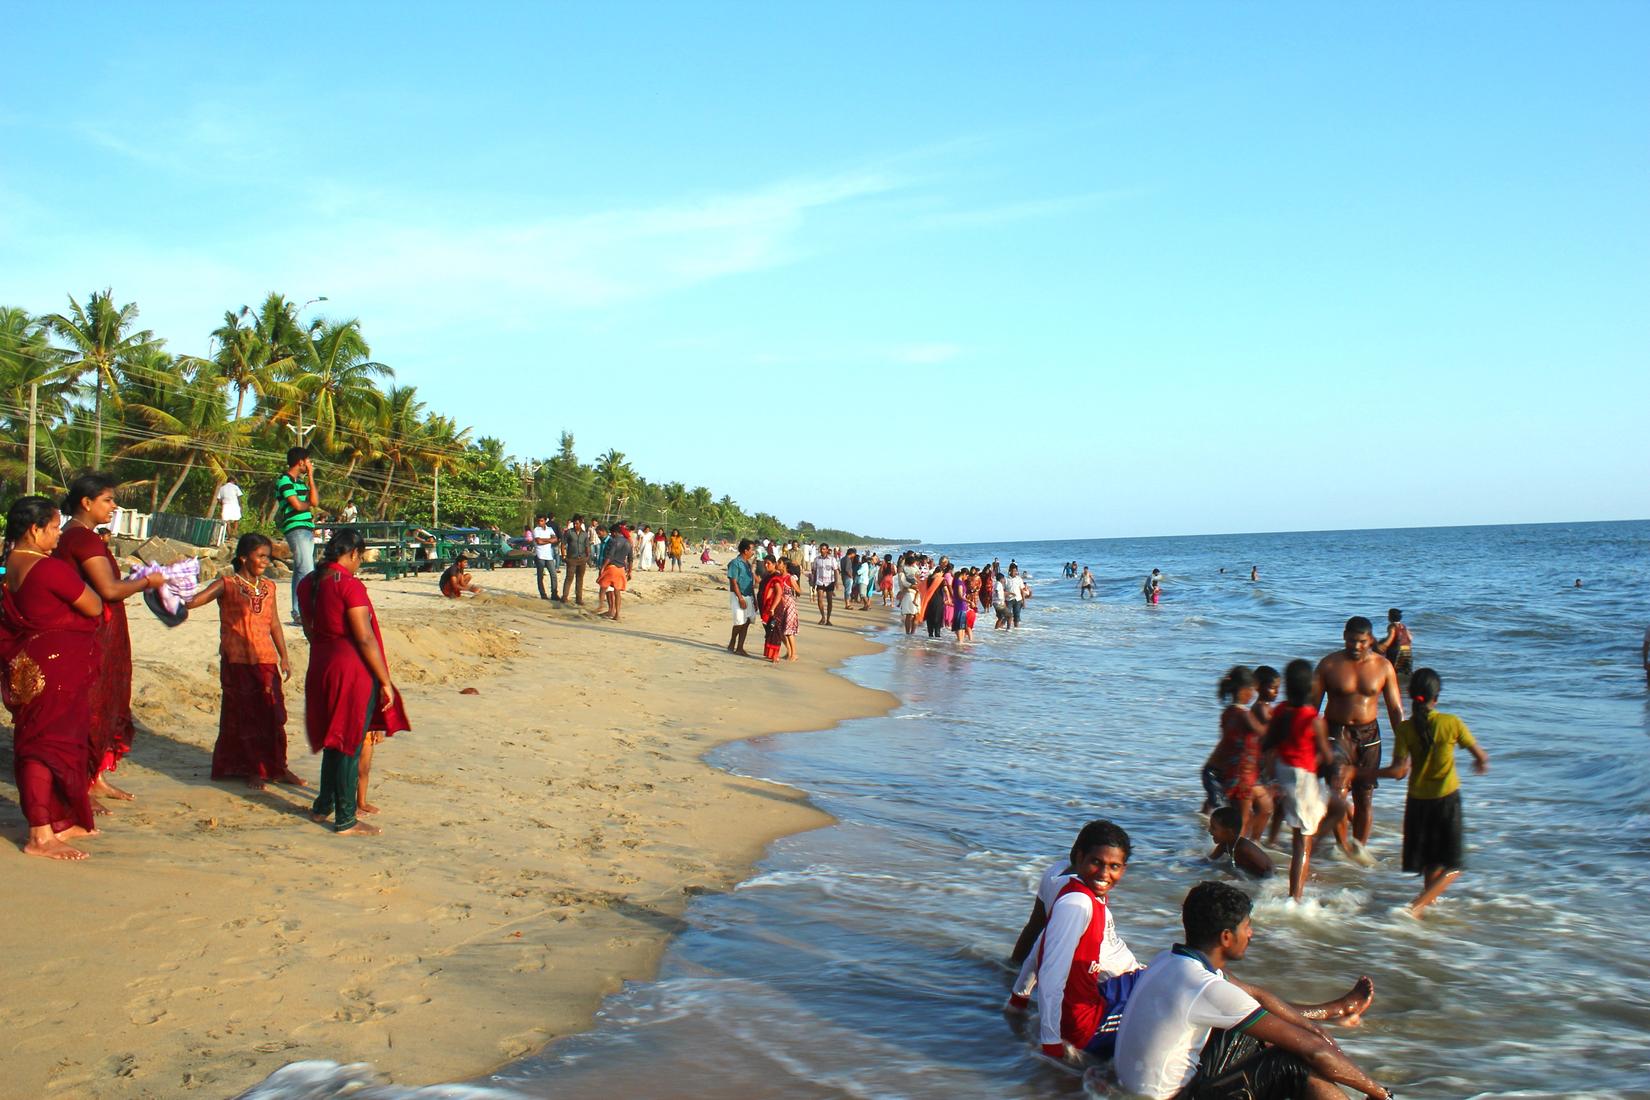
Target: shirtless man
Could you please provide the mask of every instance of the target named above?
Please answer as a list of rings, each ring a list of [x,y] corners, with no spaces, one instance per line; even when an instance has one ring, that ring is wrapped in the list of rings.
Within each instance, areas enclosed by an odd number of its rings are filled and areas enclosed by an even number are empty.
[[[1359,845],[1366,845],[1372,829],[1372,795],[1380,766],[1381,735],[1377,720],[1378,703],[1384,699],[1389,722],[1394,729],[1404,720],[1398,676],[1388,660],[1375,651],[1371,621],[1361,616],[1348,619],[1344,632],[1344,650],[1325,656],[1317,666],[1309,705],[1321,711],[1328,727],[1328,738],[1340,765],[1335,772],[1334,786],[1343,794],[1350,783],[1353,807],[1352,831]]]

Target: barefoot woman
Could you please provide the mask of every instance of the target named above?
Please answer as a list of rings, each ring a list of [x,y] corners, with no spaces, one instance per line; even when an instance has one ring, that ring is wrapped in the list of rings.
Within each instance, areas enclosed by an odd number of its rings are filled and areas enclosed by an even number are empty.
[[[29,496],[15,502],[7,516],[6,539],[11,546],[0,596],[0,658],[5,664],[0,690],[14,717],[14,760],[19,799],[29,827],[25,853],[60,860],[83,860],[87,854],[64,841],[96,834],[87,783],[89,744],[85,733],[90,711],[90,692],[97,670],[96,632],[103,615],[103,604],[72,567],[50,556],[61,535],[58,508],[44,497]]]
[[[376,835],[380,830],[357,819],[357,794],[361,753],[369,728],[391,733],[410,729],[390,676],[374,611],[364,585],[356,576],[366,544],[358,532],[347,528],[336,532],[328,543],[321,567],[300,582],[298,596],[304,629],[312,647],[305,685],[307,734],[313,751],[323,752],[319,795],[310,812],[319,823],[332,816],[336,833],[347,835]]]
[[[121,579],[114,559],[97,528],[110,522],[116,508],[114,490],[118,482],[103,473],[88,473],[72,481],[63,504],[64,514],[70,517],[64,524],[54,555],[77,569],[85,583],[100,597],[108,611],[97,634],[102,663],[91,692],[89,779],[93,796],[123,800],[133,797],[110,784],[105,777],[131,749],[134,730],[130,703],[132,675],[131,650],[124,599],[166,583],[160,574],[129,580]]]

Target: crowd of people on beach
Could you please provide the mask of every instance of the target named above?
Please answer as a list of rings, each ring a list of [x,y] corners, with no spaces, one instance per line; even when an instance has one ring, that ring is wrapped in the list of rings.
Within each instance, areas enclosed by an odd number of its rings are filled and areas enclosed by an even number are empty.
[[[106,803],[132,800],[110,780],[133,747],[132,651],[124,601],[140,594],[167,626],[182,623],[188,609],[219,604],[221,707],[211,778],[240,780],[257,789],[269,783],[308,787],[288,766],[283,682],[292,674],[274,583],[268,576],[274,543],[261,533],[241,534],[235,545],[231,572],[201,588],[174,571],[140,569],[124,579],[106,540],[118,485],[106,475],[91,473],[74,479],[62,504],[37,495],[20,498],[7,511],[4,581],[0,586],[0,689],[13,716],[15,774],[28,832],[24,853],[59,860],[81,860],[89,855],[78,843],[99,834]],[[391,677],[372,600],[357,575],[367,546],[358,531],[341,527],[325,544],[319,569],[294,570],[293,592],[311,652],[304,688],[305,729],[312,750],[322,754],[321,780],[310,816],[347,836],[379,832],[358,816],[378,812],[367,799],[373,745],[411,727]],[[282,523],[294,521],[292,504],[283,496]]]
[[[1036,997],[1042,1054],[1071,1064],[1109,1063],[1123,1089],[1149,1097],[1212,1100],[1339,1096],[1341,1084],[1378,1100],[1393,1094],[1353,1062],[1321,1025],[1355,1025],[1374,1002],[1373,982],[1361,976],[1344,996],[1322,1004],[1298,1005],[1225,973],[1227,964],[1244,958],[1252,934],[1251,897],[1229,882],[1202,882],[1188,893],[1181,907],[1185,939],[1142,966],[1126,946],[1112,917],[1112,900],[1132,852],[1127,832],[1108,820],[1085,824],[1067,857],[1049,866],[1037,884],[1032,911],[1009,957],[1019,969],[1005,1012],[1021,1017]],[[1464,749],[1483,773],[1490,760],[1460,718],[1437,709],[1443,679],[1432,668],[1413,668],[1413,636],[1394,607],[1383,639],[1362,615],[1346,621],[1342,647],[1316,663],[1292,659],[1283,668],[1234,666],[1218,681],[1220,739],[1201,769],[1212,861],[1239,880],[1271,877],[1274,863],[1259,841],[1269,830],[1272,845],[1284,825],[1291,829],[1290,898],[1302,899],[1314,845],[1331,835],[1347,855],[1365,866],[1378,779],[1408,779],[1402,834],[1402,868],[1423,880],[1408,912],[1418,917],[1460,876],[1464,849],[1456,753]],[[1384,705],[1394,733],[1390,761],[1382,768],[1378,712]],[[1406,680],[1413,709],[1403,717],[1401,691]]]

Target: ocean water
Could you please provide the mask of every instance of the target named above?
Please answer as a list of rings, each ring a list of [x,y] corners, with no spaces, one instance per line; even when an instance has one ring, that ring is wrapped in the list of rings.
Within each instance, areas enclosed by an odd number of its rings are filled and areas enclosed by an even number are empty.
[[[1422,922],[1402,913],[1418,882],[1398,869],[1403,784],[1385,781],[1377,794],[1373,868],[1319,859],[1305,905],[1289,903],[1282,875],[1256,888],[1256,941],[1236,972],[1297,1000],[1324,1000],[1369,973],[1378,998],[1362,1029],[1341,1033],[1349,1054],[1406,1097],[1650,1096],[1650,704],[1637,651],[1650,617],[1649,522],[937,546],[965,564],[1017,558],[1036,588],[1022,630],[1003,636],[982,618],[973,646],[885,632],[886,651],[850,662],[843,674],[903,699],[896,713],[821,732],[760,738],[719,749],[715,764],[805,788],[840,824],[778,842],[751,879],[729,894],[696,899],[658,978],[609,998],[593,1031],[558,1042],[477,1084],[532,1097],[1066,1097],[1083,1095],[1082,1080],[1034,1056],[1034,1038],[999,1014],[1011,977],[1006,961],[1040,872],[1065,852],[1081,822],[1104,815],[1130,831],[1135,854],[1111,901],[1120,931],[1143,961],[1179,938],[1178,903],[1192,883],[1220,874],[1205,863],[1197,769],[1217,738],[1216,680],[1231,663],[1282,665],[1336,650],[1345,618],[1401,606],[1415,636],[1416,662],[1443,675],[1442,709],[1461,714],[1493,758],[1486,777],[1462,768],[1469,870]],[[1094,568],[1100,599],[1082,603],[1058,564],[1073,559]],[[1144,605],[1139,581],[1154,565],[1167,575],[1160,605]]]

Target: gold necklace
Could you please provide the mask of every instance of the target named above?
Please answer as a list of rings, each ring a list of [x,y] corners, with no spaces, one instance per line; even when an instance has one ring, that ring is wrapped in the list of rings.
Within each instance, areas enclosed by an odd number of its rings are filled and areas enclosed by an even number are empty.
[[[31,555],[43,558],[50,558],[51,554],[20,546],[14,546],[11,552]]]

